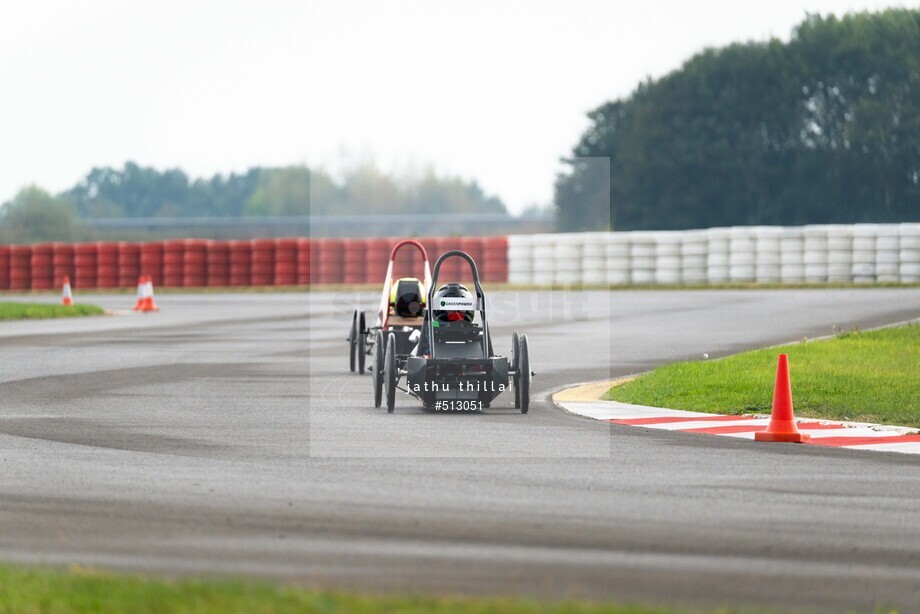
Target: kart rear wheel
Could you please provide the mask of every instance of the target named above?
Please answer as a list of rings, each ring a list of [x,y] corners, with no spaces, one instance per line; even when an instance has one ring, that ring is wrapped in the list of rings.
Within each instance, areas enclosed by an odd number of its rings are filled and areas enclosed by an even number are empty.
[[[527,335],[521,335],[519,345],[519,373],[518,377],[520,396],[520,409],[522,414],[525,414],[529,411],[531,375],[528,347]]]
[[[366,348],[366,339],[367,333],[365,321],[365,315],[363,311],[360,311],[358,317],[358,324],[357,349],[358,372],[363,375],[365,372]]]
[[[355,310],[348,338],[350,351],[350,371],[355,373],[356,367],[357,331],[357,326],[358,312]]]
[[[520,409],[521,405],[519,374],[519,333],[515,330],[512,334],[511,370],[515,372],[512,380],[514,396],[514,407]]]
[[[395,409],[396,383],[397,382],[396,347],[395,335],[391,332],[387,338],[385,353],[384,370],[384,379],[386,387],[387,410],[391,414]]]
[[[377,408],[381,407],[384,378],[384,371],[385,349],[386,341],[382,330],[378,330],[375,335],[374,348],[373,347],[374,355],[372,360],[371,371],[374,389],[374,407]]]

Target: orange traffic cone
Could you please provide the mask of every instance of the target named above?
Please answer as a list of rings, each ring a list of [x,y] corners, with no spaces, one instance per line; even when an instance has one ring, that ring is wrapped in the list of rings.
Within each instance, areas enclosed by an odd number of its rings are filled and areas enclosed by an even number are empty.
[[[810,435],[799,432],[794,417],[792,395],[787,354],[779,354],[770,423],[765,431],[755,433],[755,441],[804,443],[810,439]]]
[[[136,302],[133,308],[134,311],[139,311],[143,309],[144,303],[145,287],[145,283],[144,276],[142,275],[138,277],[137,293]]]
[[[74,304],[70,282],[68,275],[63,276],[62,303],[65,306],[71,306]]]
[[[158,311],[159,307],[155,304],[153,285],[152,280],[152,276],[148,274],[145,278],[144,291],[144,302],[141,311],[147,312],[152,311]]]

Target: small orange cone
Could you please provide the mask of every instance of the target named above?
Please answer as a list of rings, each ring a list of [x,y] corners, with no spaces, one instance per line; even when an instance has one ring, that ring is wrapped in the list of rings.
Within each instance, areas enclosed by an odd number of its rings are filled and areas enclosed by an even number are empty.
[[[65,306],[71,306],[74,304],[70,282],[68,275],[63,276],[62,303]]]
[[[134,311],[138,311],[142,310],[144,305],[145,285],[144,277],[142,274],[138,279],[137,292],[137,296],[135,305],[133,308]]]
[[[154,311],[158,311],[159,307],[155,304],[153,285],[152,280],[152,276],[148,274],[145,276],[144,291],[144,302],[141,311],[147,312]]]
[[[810,435],[799,432],[794,417],[792,395],[787,354],[779,354],[770,423],[765,431],[755,432],[755,441],[804,443],[810,439]]]

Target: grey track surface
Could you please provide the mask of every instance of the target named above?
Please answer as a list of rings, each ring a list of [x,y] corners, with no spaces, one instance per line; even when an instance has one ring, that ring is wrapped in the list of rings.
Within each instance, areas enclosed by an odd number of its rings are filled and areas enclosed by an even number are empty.
[[[868,610],[885,603],[920,610],[920,459],[914,456],[775,445],[608,425],[563,414],[546,400],[553,387],[644,370],[665,362],[830,334],[834,328],[870,327],[920,316],[920,289],[640,292],[493,295],[496,350],[506,347],[512,327],[529,333],[535,370],[534,403],[528,416],[498,406],[481,414],[431,414],[402,399],[393,415],[372,407],[369,377],[346,374],[345,313],[355,303],[371,309],[376,297],[314,294],[170,295],[159,297],[163,312],[151,315],[0,324],[0,560],[31,563],[79,563],[166,573],[249,574],[323,587],[597,598],[687,604],[750,604],[784,608]],[[77,297],[110,307],[130,305],[131,297]]]

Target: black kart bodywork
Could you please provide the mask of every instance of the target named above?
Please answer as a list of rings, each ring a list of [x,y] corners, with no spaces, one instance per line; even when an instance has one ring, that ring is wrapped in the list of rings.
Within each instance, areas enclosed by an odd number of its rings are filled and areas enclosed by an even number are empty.
[[[496,397],[513,386],[516,407],[524,414],[529,410],[531,372],[526,335],[513,334],[513,345],[511,357],[496,355],[493,350],[487,314],[486,301],[475,262],[466,252],[454,250],[444,253],[436,262],[428,292],[422,335],[418,355],[400,354],[393,335],[387,343],[379,385],[375,380],[375,403],[378,399],[378,386],[387,390],[387,408],[391,413],[395,408],[395,391],[404,376],[406,385],[405,392],[415,397],[427,409],[464,410],[488,408]],[[451,256],[465,260],[471,268],[475,290],[475,297],[442,299],[436,304],[437,281],[442,263]],[[480,322],[462,320],[454,321],[437,321],[435,311],[453,309],[480,313]]]

